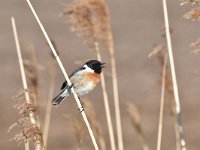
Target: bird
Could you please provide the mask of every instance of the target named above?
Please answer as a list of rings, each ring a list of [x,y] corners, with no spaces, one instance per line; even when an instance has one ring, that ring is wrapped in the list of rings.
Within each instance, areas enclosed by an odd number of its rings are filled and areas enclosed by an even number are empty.
[[[64,81],[61,87],[61,92],[56,96],[52,99],[52,103],[54,106],[58,106],[65,98],[71,94],[71,90],[72,86],[73,88],[80,100],[80,97],[78,96],[82,96],[88,93],[93,90],[100,81],[100,75],[102,72],[102,68],[106,67],[105,66],[105,63],[103,63],[97,60],[89,60],[80,67],[74,70],[70,76],[69,75],[70,82],[73,84],[69,85],[68,85],[67,81]]]

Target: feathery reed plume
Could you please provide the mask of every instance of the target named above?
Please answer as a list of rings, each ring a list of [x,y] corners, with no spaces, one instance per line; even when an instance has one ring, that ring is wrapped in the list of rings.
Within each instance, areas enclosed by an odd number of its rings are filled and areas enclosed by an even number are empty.
[[[169,28],[169,22],[168,17],[167,4],[166,0],[164,0],[162,1],[163,5],[163,9],[165,25],[166,33],[167,42],[169,58],[171,73],[172,78],[173,90],[175,102],[177,118],[177,120],[179,128],[180,144],[181,150],[186,150],[186,146],[183,131],[182,118],[181,113],[180,102],[179,98],[178,87],[176,77],[176,75],[174,61],[173,53],[171,40]]]
[[[200,1],[200,0],[181,0],[180,4],[181,6],[189,3],[196,4],[198,4]]]
[[[190,45],[193,47],[200,47],[200,38],[197,38],[199,39],[195,39],[197,40]]]
[[[149,54],[148,56],[149,58],[155,55],[156,55],[161,51],[165,50],[166,49],[166,45],[162,44],[156,44],[153,49]]]
[[[31,0],[27,0],[27,2],[34,16],[37,21],[38,24],[46,39],[51,49],[51,50],[55,57],[60,68],[61,69],[64,76],[68,84],[69,85],[71,86],[72,85],[67,74],[63,65],[50,39],[42,24],[33,7],[30,1]],[[91,138],[94,146],[95,148],[95,150],[99,150],[97,143],[92,130],[89,123],[86,115],[82,106],[79,98],[73,88],[72,86],[71,90],[72,94],[73,94],[79,109],[84,121],[86,125]]]
[[[200,21],[200,7],[196,7],[198,8],[193,8],[183,16],[185,20],[186,19],[194,21]]]
[[[200,5],[200,0],[191,0],[189,1],[190,0],[186,1],[187,2],[183,4],[188,4],[190,1],[193,5],[194,4],[192,9],[188,12],[185,14],[184,14],[183,18],[189,20],[196,21],[200,21],[200,10],[199,3]],[[200,38],[197,38],[192,44],[191,42],[191,47],[194,48],[196,48],[190,52],[196,54],[200,51]],[[181,4],[182,6],[182,3]]]
[[[87,109],[88,118],[95,135],[96,138],[97,136],[97,140],[100,150],[106,150],[105,140],[104,139],[102,134],[102,130],[100,122],[97,120],[93,104],[91,102],[89,99],[85,98],[84,101],[84,105]]]
[[[19,42],[17,32],[14,16],[13,18],[12,16],[11,20],[15,41],[19,63],[22,79],[23,87],[25,91],[24,94],[24,99],[22,99],[26,102],[24,103],[18,107],[20,109],[18,110],[23,110],[22,112],[24,112],[28,114],[27,120],[28,118],[29,122],[26,122],[25,120],[25,124],[21,124],[26,126],[23,129],[23,133],[26,138],[27,136],[27,139],[30,139],[30,137],[36,137],[38,138],[33,138],[34,140],[35,146],[37,150],[42,150],[43,148],[43,140],[42,133],[41,133],[39,120],[36,112],[32,110],[36,110],[34,109],[25,109],[28,108],[34,108],[29,105],[33,106],[33,105],[35,106],[34,102],[35,102],[34,98],[34,94],[32,95],[31,96],[29,91],[28,93],[28,88],[26,78],[25,71],[23,63],[22,55],[21,54]],[[26,145],[26,149],[29,149],[29,146]],[[22,107],[28,105],[29,107]],[[28,124],[28,126],[24,125],[27,124]],[[27,129],[28,129],[28,131],[24,130]],[[22,119],[23,120],[24,120],[23,116]],[[23,114],[25,113],[21,113]],[[33,134],[30,134],[31,133]],[[29,135],[31,136],[28,136]],[[39,136],[36,136],[37,135]]]
[[[93,7],[99,15],[99,19],[101,23],[100,26],[102,33],[103,37],[105,37],[105,43],[107,44],[110,55],[111,67],[113,87],[113,91],[114,101],[115,110],[116,122],[117,132],[118,146],[119,150],[123,150],[124,149],[123,138],[122,132],[121,121],[119,98],[118,85],[117,74],[117,70],[116,63],[114,46],[112,33],[110,25],[109,13],[104,1],[105,0],[99,0],[99,3],[98,3],[94,0],[95,2]]]
[[[29,117],[29,113],[31,112],[35,114],[37,113],[37,109],[34,103],[27,103],[25,94],[28,93],[31,101],[35,101],[34,94],[29,91],[25,90],[21,92],[15,97],[17,104],[13,107],[17,109],[19,113],[20,119],[9,128],[8,131],[9,133],[14,127],[19,126],[22,130],[23,131],[15,135],[13,139],[10,140],[16,140],[18,144],[20,144],[24,142],[31,141],[35,143],[35,144],[39,144],[41,145],[43,142],[42,137],[42,133],[39,126],[35,124],[32,123]],[[43,149],[41,146],[37,146],[36,149],[40,150]]]
[[[197,54],[199,53],[200,49],[200,38],[196,39],[192,44],[191,42],[191,47],[192,47],[196,49],[192,50],[192,53]]]
[[[87,38],[87,43],[89,47],[95,50],[97,57],[99,61],[103,60],[101,58],[99,42],[103,40],[108,36],[104,36],[107,31],[107,26],[105,26],[105,21],[107,18],[107,9],[105,5],[103,0],[79,0],[67,6],[65,10],[64,9],[64,14],[67,14],[69,18],[69,21],[72,25],[71,30],[75,32],[79,35],[83,36]],[[110,137],[111,149],[114,150],[116,149],[115,144],[113,129],[108,99],[104,76],[104,73],[101,73],[101,82],[104,100],[104,104],[105,108],[108,127],[109,135]]]
[[[149,148],[146,142],[142,128],[141,119],[138,109],[134,103],[128,103],[126,104],[128,109],[127,110],[128,113],[131,119],[133,125],[138,135],[140,141],[143,147],[143,150],[149,150]]]
[[[51,114],[52,110],[52,106],[51,101],[53,97],[55,84],[56,68],[56,62],[55,57],[54,57],[52,52],[50,51],[51,52],[50,55],[51,61],[50,59],[49,70],[48,68],[49,72],[49,77],[50,79],[49,86],[48,99],[46,109],[44,125],[43,133],[44,141],[44,145],[45,149],[47,149],[48,135],[50,126]],[[54,41],[52,39],[51,41],[53,45],[55,49],[56,47],[56,45]]]

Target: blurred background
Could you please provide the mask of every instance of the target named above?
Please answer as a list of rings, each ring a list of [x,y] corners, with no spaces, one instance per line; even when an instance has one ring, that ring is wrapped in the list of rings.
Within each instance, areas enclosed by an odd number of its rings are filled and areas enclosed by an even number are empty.
[[[163,15],[162,4],[160,0],[149,1],[147,0],[129,0],[125,1],[119,0],[107,0],[106,2],[109,8],[114,41],[118,77],[123,136],[125,149],[142,149],[141,145],[134,127],[132,126],[130,117],[127,113],[127,105],[134,103],[137,107],[140,114],[142,126],[146,141],[150,149],[155,149],[157,138],[161,86],[158,82],[161,78],[161,67],[156,56],[148,59],[148,55],[152,50],[155,44],[163,43],[165,40],[161,35],[161,28],[164,24]],[[22,84],[10,18],[15,16],[20,42],[24,57],[29,57],[26,48],[30,44],[35,48],[38,67],[39,91],[39,97],[37,101],[42,130],[43,127],[48,95],[52,65],[52,60],[50,54],[50,50],[25,0],[0,0],[0,66],[1,70],[0,77],[1,81],[0,88],[0,94],[1,98],[0,105],[0,149],[24,149],[24,144],[19,145],[14,141],[8,141],[20,130],[14,129],[9,133],[7,133],[9,126],[16,122],[19,117],[17,110],[13,108],[15,101],[13,97],[22,89]],[[184,131],[187,149],[196,150],[200,148],[200,134],[199,130],[200,124],[199,116],[200,112],[200,102],[198,97],[200,97],[200,55],[196,55],[191,53],[190,45],[200,34],[198,22],[192,22],[183,19],[183,15],[191,9],[190,5],[184,6],[180,6],[180,1],[176,0],[168,0],[169,17],[170,25],[173,30],[172,39],[172,43],[174,54],[175,64],[180,95]],[[77,62],[96,58],[95,53],[89,49],[84,43],[84,39],[77,37],[74,33],[70,32],[70,26],[67,22],[67,17],[62,15],[65,5],[71,3],[73,0],[32,0],[32,3],[36,10],[45,28],[49,35],[55,42],[62,61],[66,69],[69,74],[78,66]],[[55,149],[61,150],[68,149],[76,149],[77,145],[72,122],[70,118],[82,119],[72,95],[60,105],[60,107],[52,109],[52,115],[49,133],[48,144],[48,150]],[[162,144],[163,150],[175,150],[174,118],[171,114],[171,103],[169,97],[166,96],[164,115],[164,120]],[[110,149],[109,139],[106,120],[102,93],[100,83],[95,90],[86,96],[92,104],[96,113],[96,117],[102,126],[102,132],[108,149]],[[104,50],[101,53],[104,61],[107,65],[105,70],[106,76],[106,85],[108,90],[110,107],[112,114],[112,120],[115,126],[115,120],[114,106],[112,92],[112,81],[110,75],[110,63],[108,51]],[[54,96],[58,93],[64,78],[57,64],[55,64],[55,87]],[[85,130],[82,149],[94,149],[87,131]],[[116,136],[116,126],[114,128]],[[86,113],[89,111],[85,108]]]

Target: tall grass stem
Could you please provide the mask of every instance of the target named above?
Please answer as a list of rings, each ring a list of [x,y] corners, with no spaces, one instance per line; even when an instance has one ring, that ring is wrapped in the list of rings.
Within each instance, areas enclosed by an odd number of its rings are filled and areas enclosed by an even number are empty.
[[[43,133],[45,150],[47,149],[48,135],[50,127],[50,123],[51,117],[52,107],[51,100],[53,96],[55,84],[54,85],[55,81],[55,67],[53,62],[52,61],[50,72],[50,80],[49,91],[47,104],[45,116],[44,127]]]
[[[171,71],[172,81],[173,85],[174,99],[175,97],[176,110],[177,120],[179,128],[180,140],[180,144],[181,150],[186,150],[186,146],[185,141],[183,134],[183,130],[182,119],[181,115],[180,102],[178,88],[176,76],[174,61],[172,46],[170,32],[169,26],[168,13],[167,8],[167,4],[166,0],[162,0],[163,5],[163,9],[165,24],[165,29],[167,41],[168,49],[169,59]]]
[[[108,96],[105,83],[104,73],[102,71],[101,76],[101,82],[103,94],[104,100],[104,104],[106,113],[106,117],[107,121],[109,134],[111,146],[111,150],[116,150],[114,135],[112,122],[111,117],[111,115],[109,105]],[[102,62],[101,54],[100,53],[99,46],[98,42],[93,43],[95,44],[95,50],[97,55],[97,59],[101,62]]]
[[[164,107],[165,87],[166,79],[167,63],[167,54],[165,54],[164,58],[164,62],[162,72],[162,79],[161,92],[161,96],[160,107],[159,118],[158,133],[157,146],[157,150],[160,150],[161,148],[162,131],[163,123],[163,119]]]
[[[59,57],[49,37],[37,15],[30,1],[31,0],[27,0],[27,2],[34,16],[37,21],[37,22],[49,45],[55,57],[60,68],[61,69],[64,76],[69,85],[71,85],[70,79],[69,78]],[[78,96],[77,95],[73,88],[73,86],[71,90],[73,94],[79,109],[82,111],[80,111],[83,118],[83,120],[84,120],[88,130],[94,146],[95,148],[95,150],[99,150],[99,147],[98,146],[92,130],[89,123],[86,115],[84,111],[81,103]]]
[[[28,104],[32,103],[31,98],[30,100],[29,92],[27,92],[28,88],[25,72],[22,56],[19,42],[16,26],[15,19],[14,17],[11,17],[11,21],[13,30],[17,52],[19,63],[21,75],[22,79],[23,87],[25,91],[25,98]],[[29,111],[29,117],[32,124],[37,125],[40,129],[40,125],[38,121],[37,120],[37,116],[35,116],[35,114],[31,111]],[[36,150],[42,150],[43,148],[43,143],[42,136],[39,142],[35,142],[35,146]],[[28,150],[30,149],[28,141],[27,142],[26,144],[25,142],[25,149]]]

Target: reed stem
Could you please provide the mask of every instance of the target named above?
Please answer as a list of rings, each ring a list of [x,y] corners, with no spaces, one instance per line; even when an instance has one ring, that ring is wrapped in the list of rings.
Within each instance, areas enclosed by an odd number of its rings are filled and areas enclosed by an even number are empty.
[[[186,146],[183,131],[182,119],[181,115],[180,102],[178,90],[178,88],[176,76],[174,61],[173,54],[171,39],[169,27],[168,13],[167,8],[167,4],[166,0],[162,0],[163,5],[163,9],[165,24],[165,29],[167,41],[168,49],[169,60],[170,64],[172,80],[174,96],[175,100],[177,120],[179,128],[178,127],[179,131],[180,139],[180,144],[181,150],[186,150]]]
[[[49,44],[51,50],[54,55],[61,70],[69,86],[71,85],[70,79],[69,78],[61,61],[51,41],[40,20],[33,7],[30,1],[31,0],[27,0],[27,2],[35,18],[36,19],[39,26],[46,39],[48,44]],[[89,123],[86,115],[83,109],[83,107],[79,99],[79,98],[74,90],[73,86],[71,89],[71,90],[73,94],[79,109],[85,123],[89,132],[91,138],[94,146],[95,150],[99,150],[99,147],[98,146],[92,130]]]
[[[16,27],[15,18],[13,17],[11,17],[11,21],[13,30],[17,52],[19,63],[20,69],[22,80],[23,86],[25,93],[25,98],[28,104],[31,104],[32,102],[30,98],[29,92],[26,91],[28,91],[28,87],[26,78],[24,66],[21,52],[20,47],[17,31]],[[38,117],[33,113],[35,112],[29,111],[29,117],[32,124],[38,126],[36,127],[40,128],[40,123],[39,125]],[[43,139],[41,135],[40,138],[40,139],[35,142],[35,149],[38,150],[43,150],[44,146],[43,148]],[[30,149],[29,146],[28,140],[26,144],[25,142],[25,149],[28,150]]]
[[[166,79],[167,63],[167,55],[165,54],[164,58],[164,62],[162,72],[162,78],[161,93],[161,98],[160,107],[159,118],[158,133],[157,146],[157,150],[160,150],[161,148],[161,143],[162,133],[163,121],[164,105],[165,88]]]
[[[109,105],[108,96],[105,83],[104,73],[102,71],[101,76],[101,83],[103,92],[104,102],[105,109],[106,113],[106,117],[107,121],[109,134],[111,146],[111,150],[116,150],[114,135],[112,122],[111,117],[111,115]],[[102,61],[101,55],[100,53],[99,46],[98,42],[94,42],[95,46],[96,56],[97,54],[97,58],[101,63]]]

